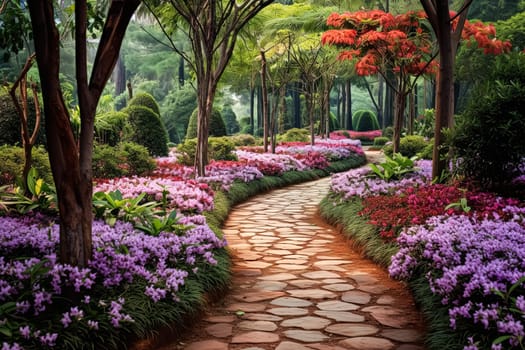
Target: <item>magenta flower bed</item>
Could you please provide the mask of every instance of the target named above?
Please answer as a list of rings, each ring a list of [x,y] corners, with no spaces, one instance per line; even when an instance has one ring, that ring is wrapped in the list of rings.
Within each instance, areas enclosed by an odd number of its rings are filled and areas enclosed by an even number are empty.
[[[349,137],[352,139],[361,139],[373,141],[377,137],[382,136],[382,130],[363,131],[345,130],[338,130],[330,133],[330,139],[348,139]]]

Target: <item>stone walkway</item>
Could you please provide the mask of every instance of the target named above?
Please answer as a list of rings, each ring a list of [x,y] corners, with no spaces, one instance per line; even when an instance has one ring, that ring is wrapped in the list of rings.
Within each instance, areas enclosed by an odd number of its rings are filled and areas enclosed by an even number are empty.
[[[317,204],[327,192],[330,178],[288,187],[257,196],[234,208],[223,228],[233,254],[234,269],[232,290],[220,303],[209,310],[202,321],[193,327],[193,331],[177,342],[164,346],[162,350],[178,349],[193,350],[345,350],[349,349],[370,350],[423,350],[423,322],[404,286],[390,279],[385,271],[353,251],[344,237],[322,221],[317,214]]]

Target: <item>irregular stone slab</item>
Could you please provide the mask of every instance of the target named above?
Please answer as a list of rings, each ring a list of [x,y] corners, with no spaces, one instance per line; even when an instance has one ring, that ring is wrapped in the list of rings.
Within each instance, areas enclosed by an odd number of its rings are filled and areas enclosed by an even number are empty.
[[[307,288],[318,285],[320,282],[315,280],[303,279],[298,279],[300,280],[296,280],[288,281],[288,283],[296,287],[301,288]]]
[[[231,315],[226,315],[224,316],[210,316],[203,319],[206,321],[212,323],[230,323],[235,321],[236,317]]]
[[[324,318],[312,316],[303,317],[288,319],[284,321],[279,324],[283,327],[292,327],[301,328],[306,330],[310,330],[323,329],[331,323],[331,321]]]
[[[396,303],[396,299],[392,296],[388,295],[383,295],[379,297],[376,303],[378,304],[391,305]]]
[[[369,306],[361,310],[364,312],[369,312],[373,318],[383,325],[388,326],[395,328],[403,328],[409,325],[409,321],[406,317],[406,312],[400,309],[394,308],[390,306]]]
[[[377,333],[380,330],[376,327],[371,325],[365,324],[359,323],[361,324],[351,323],[337,323],[339,324],[334,324],[327,327],[325,329],[326,332],[345,336],[350,337],[356,337],[370,335]]]
[[[320,343],[318,344],[308,344],[309,349],[326,350],[346,350],[345,348],[338,346],[328,345]]]
[[[358,271],[356,272],[351,272],[347,274],[347,275],[355,281],[360,284],[375,284],[379,282],[378,279],[365,272]]]
[[[285,258],[287,259],[282,259],[278,261],[276,261],[276,264],[289,264],[302,265],[307,263],[309,261],[305,259],[291,259]]]
[[[279,273],[277,274],[269,275],[257,278],[261,280],[274,281],[283,281],[295,279],[297,278],[296,275],[289,273]]]
[[[204,340],[206,341],[201,341],[188,344],[185,348],[185,350],[228,350],[228,344],[215,340]]]
[[[319,266],[334,265],[349,264],[353,262],[349,260],[321,260],[314,263],[314,266]]]
[[[401,342],[410,343],[414,342],[418,342],[422,340],[422,335],[419,331],[412,329],[386,329],[381,332],[380,335],[386,338]]]
[[[274,281],[260,281],[254,285],[254,289],[255,288],[267,291],[280,291],[284,289],[288,284],[284,282]]]
[[[241,318],[246,320],[263,321],[268,321],[277,322],[283,320],[283,318],[278,316],[265,313],[247,313],[243,315],[242,314]]]
[[[273,343],[279,341],[279,336],[274,333],[258,331],[249,332],[243,333],[236,335],[232,338],[231,343],[235,344],[244,343]]]
[[[332,272],[326,271],[313,271],[311,272],[303,273],[302,276],[309,279],[319,279],[336,278],[340,278],[340,275]]]
[[[277,325],[275,323],[268,321],[243,321],[238,324],[238,328],[260,331],[267,331],[271,332],[277,329]]]
[[[232,335],[232,324],[228,323],[219,323],[212,325],[205,328],[205,331],[209,334],[215,337],[219,338],[223,338],[228,337]]]
[[[353,311],[359,309],[359,306],[353,304],[340,301],[324,301],[326,302],[321,302],[316,305],[319,309],[323,310],[332,311]]]
[[[277,350],[311,350],[311,348],[306,347],[298,343],[287,341],[283,341],[274,349]]]
[[[258,347],[249,347],[245,348],[242,348],[242,350],[265,350],[265,349]]]
[[[244,302],[255,302],[267,300],[277,298],[287,294],[286,293],[277,291],[260,291],[258,292],[249,292],[239,295],[233,295],[233,298],[239,301]]]
[[[354,338],[346,339],[339,342],[339,344],[346,348],[352,350],[389,350],[393,349],[395,345],[390,341],[386,339],[373,337],[356,337]]]
[[[270,249],[266,251],[268,254],[284,256],[282,255],[288,255],[292,254],[292,252],[288,250],[272,249]]]
[[[277,306],[294,307],[307,307],[313,304],[312,303],[312,302],[305,300],[297,298],[291,297],[281,297],[271,301],[270,304],[277,305]]]
[[[288,250],[294,250],[303,249],[304,247],[299,245],[286,243],[276,243],[278,244],[274,244],[274,248]]]
[[[314,312],[317,315],[332,319],[338,322],[363,322],[365,321],[365,317],[361,315],[346,311],[326,311],[318,310]]]
[[[319,331],[294,330],[287,330],[289,331],[284,331],[285,336],[292,339],[298,340],[304,343],[311,342],[319,342],[328,339],[328,336],[327,336]]]
[[[294,297],[300,298],[319,299],[330,299],[335,298],[338,296],[336,294],[330,291],[325,290],[321,289],[301,289],[297,290],[288,290],[287,293],[288,293]]]
[[[342,292],[351,290],[355,288],[353,285],[344,283],[338,283],[336,284],[330,284],[322,286],[322,288],[332,291],[338,292]]]
[[[262,275],[262,271],[259,269],[245,269],[233,268],[233,273],[239,276],[251,277],[260,276]]]
[[[300,316],[308,314],[308,310],[307,309],[292,307],[282,307],[280,308],[272,308],[267,310],[267,312],[275,315],[284,316]]]
[[[253,312],[257,312],[264,311],[266,308],[266,304],[250,303],[236,303],[229,305],[226,309],[226,310],[236,312],[236,311]]]
[[[271,263],[268,263],[260,261],[247,261],[245,262],[239,263],[239,265],[244,266],[248,268],[250,268],[263,269],[272,265]]]
[[[372,284],[370,285],[366,284],[364,285],[360,284],[357,288],[363,291],[368,292],[375,294],[380,294],[388,290],[388,287],[378,284]]]
[[[365,304],[369,303],[371,299],[371,294],[360,291],[353,291],[353,290],[343,294],[341,297],[341,300],[347,302],[358,304]]]
[[[342,279],[338,278],[328,278],[330,279],[325,279],[321,281],[322,283],[327,284],[336,284],[347,283],[347,280]]]
[[[277,268],[285,270],[295,270],[293,271],[302,270],[307,270],[308,268],[308,266],[306,265],[294,264],[277,264],[276,263],[275,268]]]

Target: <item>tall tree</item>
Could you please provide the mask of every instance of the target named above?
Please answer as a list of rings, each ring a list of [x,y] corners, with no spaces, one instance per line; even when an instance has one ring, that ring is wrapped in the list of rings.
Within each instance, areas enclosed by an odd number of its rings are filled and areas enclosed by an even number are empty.
[[[175,42],[171,40],[173,49],[185,59],[195,74],[197,82],[198,127],[197,138],[197,148],[195,160],[195,172],[200,176],[205,175],[205,167],[207,163],[209,122],[211,117],[214,99],[219,81],[232,55],[239,33],[249,20],[253,18],[260,10],[271,4],[274,0],[247,0],[243,1],[227,0],[200,0],[190,1],[172,0],[157,7],[151,2],[144,1],[164,29],[165,34],[170,37],[169,33],[173,33],[175,28],[181,28],[187,35],[191,43],[192,58],[178,48]]]
[[[52,172],[57,191],[60,219],[60,259],[62,263],[81,266],[86,266],[92,253],[92,155],[94,128],[94,118],[97,104],[117,60],[121,44],[128,24],[141,0],[111,0],[89,80],[87,72],[87,37],[88,9],[86,0],[75,1],[75,15],[76,75],[79,106],[81,118],[81,131],[78,143],[75,139],[70,122],[68,109],[65,103],[59,79],[60,53],[60,38],[55,19],[54,2],[50,1],[29,0],[28,5],[32,26],[37,64],[40,77],[45,117],[48,150]]]
[[[434,142],[432,178],[438,177],[446,170],[447,164],[446,158],[443,154],[444,130],[453,126],[454,98],[454,82],[453,77],[456,52],[461,38],[472,37],[476,40],[478,47],[483,48],[486,53],[498,54],[510,50],[510,44],[495,39],[495,30],[493,26],[486,26],[481,23],[471,24],[467,22],[467,15],[469,7],[473,0],[464,0],[457,14],[450,11],[448,1],[430,0],[420,0],[437,39],[439,51],[439,69],[436,84],[436,116]],[[463,31],[464,27],[468,30]]]

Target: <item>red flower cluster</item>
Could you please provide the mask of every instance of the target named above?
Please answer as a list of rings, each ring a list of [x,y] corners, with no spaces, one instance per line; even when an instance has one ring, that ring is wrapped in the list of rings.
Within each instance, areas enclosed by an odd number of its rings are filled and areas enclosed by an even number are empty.
[[[493,218],[498,217],[504,219],[508,215],[502,210],[509,205],[520,205],[519,201],[513,199],[496,197],[494,194],[478,192],[465,192],[457,187],[438,184],[406,189],[403,193],[395,195],[380,195],[367,197],[362,202],[363,208],[358,214],[368,218],[368,223],[377,226],[380,230],[380,235],[386,239],[395,239],[403,228],[424,223],[429,217],[441,215],[467,215],[482,218]],[[470,210],[465,212],[459,205],[445,210],[450,203],[459,203],[462,197],[466,198],[466,202]]]
[[[329,166],[329,163],[325,156],[319,152],[315,151],[311,151],[304,154],[294,154],[294,157],[299,160],[308,167],[314,169],[324,169]]]

